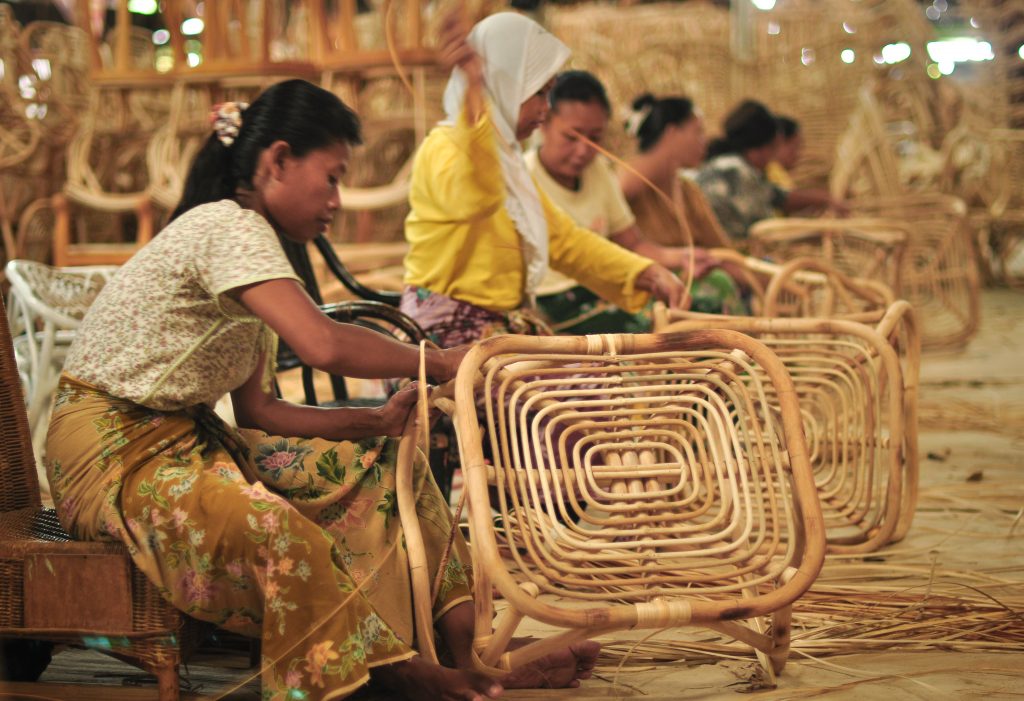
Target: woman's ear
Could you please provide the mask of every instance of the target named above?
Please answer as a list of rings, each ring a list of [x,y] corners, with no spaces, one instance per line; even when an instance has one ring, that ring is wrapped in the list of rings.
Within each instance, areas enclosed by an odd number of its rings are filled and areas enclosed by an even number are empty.
[[[282,140],[277,140],[265,149],[261,155],[261,166],[266,168],[269,175],[276,180],[280,180],[283,176],[285,169],[286,162],[292,155],[291,147],[288,143]]]

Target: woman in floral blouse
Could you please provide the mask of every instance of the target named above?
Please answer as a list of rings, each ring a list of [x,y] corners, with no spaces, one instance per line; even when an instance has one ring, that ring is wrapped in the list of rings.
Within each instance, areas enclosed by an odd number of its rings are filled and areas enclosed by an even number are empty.
[[[473,618],[464,542],[458,539],[433,604],[436,625],[458,668],[448,669],[422,661],[414,652],[408,564],[395,499],[396,442],[416,397],[409,388],[378,409],[326,409],[289,404],[272,393],[274,351],[279,336],[308,364],[338,375],[383,378],[416,374],[419,350],[356,326],[335,323],[324,316],[300,286],[277,237],[306,243],[322,232],[340,207],[338,185],[360,133],[358,118],[332,94],[298,79],[271,86],[251,105],[228,103],[214,112],[214,132],[195,160],[173,222],[119,271],[88,312],[65,364],[47,444],[47,471],[62,524],[79,539],[114,539],[125,543],[135,563],[175,606],[192,616],[262,640],[264,699],[324,699],[345,697],[369,679],[414,699],[475,699],[499,694],[503,685],[469,671]],[[413,470],[418,509],[431,571],[438,571],[451,527],[451,514],[423,462]],[[506,685],[530,685],[545,680],[568,687],[589,674],[596,652],[593,643],[562,651],[501,681]],[[453,377],[463,351],[428,351],[428,374],[441,381]],[[229,428],[209,407],[230,391],[239,429]]]

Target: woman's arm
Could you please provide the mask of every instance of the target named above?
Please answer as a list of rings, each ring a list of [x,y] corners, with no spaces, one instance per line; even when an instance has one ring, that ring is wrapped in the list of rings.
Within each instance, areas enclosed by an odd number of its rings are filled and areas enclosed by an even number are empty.
[[[298,356],[304,364],[337,375],[364,378],[413,377],[419,372],[419,347],[397,341],[381,333],[355,325],[335,322],[321,312],[296,281],[289,279],[273,279],[238,288],[237,297],[250,312],[264,321]],[[439,382],[453,378],[466,348],[447,350],[426,350],[426,374]]]
[[[671,270],[689,270],[693,264],[693,276],[697,278],[701,277],[709,270],[720,263],[702,248],[696,247],[668,247],[649,241],[643,237],[638,227],[634,225],[609,236],[612,241]]]
[[[243,385],[232,392],[232,404],[238,427],[258,429],[273,435],[301,437],[317,437],[333,440],[353,440],[375,436],[397,436],[401,434],[409,413],[415,404],[417,396],[415,384],[410,385],[392,396],[384,406],[372,408],[322,408],[292,404],[267,393],[260,387],[266,358],[261,356],[257,369]]]

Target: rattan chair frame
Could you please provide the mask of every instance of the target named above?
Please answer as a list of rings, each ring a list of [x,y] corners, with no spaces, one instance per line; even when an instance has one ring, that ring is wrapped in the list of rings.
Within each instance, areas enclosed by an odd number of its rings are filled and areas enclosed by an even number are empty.
[[[463,360],[455,384],[455,417],[468,497],[476,614],[475,650],[479,670],[496,674],[517,667],[571,641],[616,630],[698,625],[720,631],[756,648],[770,675],[781,670],[788,654],[791,605],[811,584],[821,567],[825,547],[820,507],[810,470],[794,388],[780,360],[760,342],[737,332],[714,330],[683,334],[537,338],[503,335],[476,345]],[[563,629],[552,637],[509,651],[508,644],[523,616]],[[760,367],[781,410],[766,417],[757,413],[767,402],[762,385],[752,393],[740,378]],[[741,502],[767,519],[769,532],[755,534],[729,510]],[[491,507],[500,509],[513,565],[503,559]],[[685,471],[694,492],[673,502],[685,489],[672,485],[661,469]],[[599,532],[582,537],[570,524],[574,515]],[[557,448],[543,422],[565,422]],[[495,590],[509,603],[493,627]],[[557,529],[560,515],[564,540],[545,543],[547,528]],[[690,403],[685,420],[672,420],[676,402]],[[637,383],[635,390],[605,393],[618,381]],[[567,606],[539,596],[542,590],[574,601]],[[715,528],[739,533],[735,542],[718,540]],[[484,434],[491,440],[493,467],[484,460]],[[647,540],[633,552],[625,542],[639,533]],[[552,457],[552,465],[531,461],[530,451]],[[485,430],[478,426],[478,404],[486,403]],[[660,453],[671,436],[680,436],[678,448]],[[771,632],[762,632],[758,617],[772,616]],[[671,558],[688,559],[684,573]],[[546,504],[547,515],[531,509],[534,504]],[[754,619],[754,628],[739,625],[739,619]],[[568,433],[579,442],[570,450]]]
[[[903,539],[910,527],[916,506],[919,480],[919,460],[917,426],[917,397],[920,369],[920,343],[915,312],[908,302],[900,299],[885,309],[857,315],[857,319],[727,317],[676,311],[664,312],[656,317],[656,332],[680,332],[723,327],[755,336],[779,355],[797,386],[805,432],[812,446],[811,458],[825,513],[829,552],[862,554]],[[845,490],[846,485],[881,485],[864,491]],[[821,422],[822,415],[835,419],[830,426]],[[854,425],[873,435],[869,436],[851,430]],[[829,445],[842,447],[829,452],[822,448]],[[850,455],[856,458],[854,465],[845,463]]]
[[[900,289],[904,251],[912,234],[907,224],[887,219],[873,218],[779,218],[759,221],[750,228],[750,253],[756,257],[785,261],[800,257],[810,257],[826,262],[845,275],[879,281],[895,291]]]

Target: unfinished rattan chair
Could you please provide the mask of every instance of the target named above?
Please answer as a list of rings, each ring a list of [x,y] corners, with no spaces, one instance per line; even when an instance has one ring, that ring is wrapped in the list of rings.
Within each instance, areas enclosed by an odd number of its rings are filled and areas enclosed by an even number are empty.
[[[178,667],[184,653],[196,645],[207,628],[196,621],[185,617],[164,600],[154,585],[133,565],[123,545],[114,543],[73,541],[60,526],[54,511],[42,508],[26,412],[5,311],[0,304],[0,422],[0,473],[5,487],[0,493],[0,636],[46,640],[98,649],[139,666],[157,675],[159,701],[175,701],[179,698]]]
[[[922,346],[926,349],[954,349],[964,347],[978,331],[981,314],[979,274],[976,253],[968,230],[967,207],[958,197],[937,193],[916,193],[893,197],[852,200],[851,207],[857,214],[907,222],[909,233],[901,264],[897,294],[913,305],[921,321]]]
[[[482,341],[464,358],[455,384],[455,416],[468,497],[477,623],[474,646],[481,671],[508,670],[577,639],[623,629],[647,629],[687,625],[704,626],[746,642],[758,652],[770,675],[782,669],[788,655],[791,605],[812,583],[823,563],[824,543],[820,507],[811,473],[793,384],[780,361],[766,346],[740,333],[719,330],[685,334],[540,338],[508,335]],[[522,618],[527,616],[563,631],[510,652],[508,643]],[[492,630],[496,592],[507,602]],[[485,428],[478,425],[478,408],[482,403]],[[490,459],[484,460],[484,440],[490,443]]]
[[[895,291],[900,290],[900,277],[904,252],[910,233],[907,224],[895,220],[872,218],[775,218],[759,221],[750,228],[749,246],[752,256],[784,262],[796,258],[813,258],[827,263],[845,275],[878,281]]]
[[[688,317],[684,312],[669,312],[670,321],[657,329],[663,332],[724,328],[754,335],[778,355],[794,381],[824,516],[829,552],[867,553],[903,538],[911,525],[917,497],[918,469],[916,417],[919,352],[913,310],[906,301],[898,301],[871,324],[845,319],[712,317],[708,315]]]

